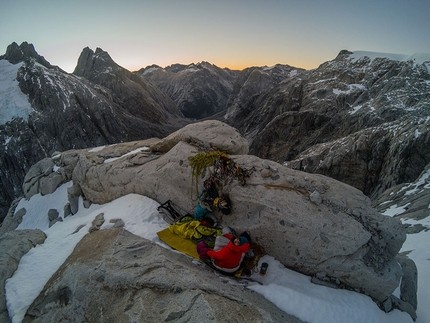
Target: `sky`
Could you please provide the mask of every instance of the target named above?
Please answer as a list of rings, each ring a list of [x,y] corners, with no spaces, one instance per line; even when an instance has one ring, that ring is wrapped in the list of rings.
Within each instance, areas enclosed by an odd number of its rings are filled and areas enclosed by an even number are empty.
[[[0,0],[0,54],[5,53],[7,46],[13,42],[20,44],[25,41],[34,45],[38,53],[46,58],[51,64],[56,65],[69,72],[73,71],[83,48],[88,47],[94,50],[98,47],[108,52],[115,62],[132,71],[154,64],[164,67],[175,63],[186,64],[207,61],[220,67],[239,69],[254,66],[271,66],[279,63],[307,69],[315,68],[326,61],[334,59],[342,49],[353,51],[359,50],[410,55],[415,53],[430,52],[428,37],[430,33],[430,1],[426,0],[324,0],[123,0],[62,1],[54,0],[35,1],[31,0]]]
[[[176,252],[158,238],[157,233],[169,226],[157,209],[159,203],[147,197],[135,194],[130,194],[103,205],[92,204],[88,209],[84,208],[82,199],[79,200],[79,212],[50,227],[47,216],[49,209],[56,209],[61,215],[67,201],[67,188],[73,184],[69,182],[59,187],[54,193],[43,196],[36,194],[28,200],[21,200],[16,209],[26,208],[27,212],[17,229],[39,229],[45,231],[47,238],[44,243],[30,250],[20,261],[18,268],[12,277],[7,280],[5,288],[8,310],[13,323],[20,323],[27,309],[42,290],[45,284],[72,252],[77,243],[87,234],[92,222],[99,213],[103,212],[105,221],[101,229],[109,229],[113,224],[109,220],[121,218],[125,224],[124,228],[134,234],[158,244],[172,251]],[[369,297],[359,293],[312,284],[309,277],[286,268],[276,259],[269,254],[260,259],[258,267],[265,261],[269,264],[268,271],[264,277],[254,272],[243,286],[262,295],[283,311],[309,323],[363,323],[412,323],[410,316],[398,310],[387,313],[382,312]],[[430,323],[430,309],[427,305],[430,298],[430,268],[428,261],[430,254],[428,247],[430,240],[430,231],[423,231],[417,234],[409,235],[400,252],[408,251],[418,268],[419,275],[418,284],[418,318],[415,323]],[[413,184],[409,185],[407,194],[420,193],[415,189],[429,186],[430,170]],[[404,209],[392,206],[384,215],[391,216],[401,213]],[[408,220],[410,224],[420,223],[429,227],[430,219],[426,218],[420,222]],[[198,260],[184,255],[196,266],[205,266]],[[81,225],[85,226],[78,233],[72,234]],[[242,284],[233,278],[231,284]],[[400,297],[397,289],[393,294]],[[103,147],[96,147],[95,152]],[[223,281],[231,278],[223,277]]]

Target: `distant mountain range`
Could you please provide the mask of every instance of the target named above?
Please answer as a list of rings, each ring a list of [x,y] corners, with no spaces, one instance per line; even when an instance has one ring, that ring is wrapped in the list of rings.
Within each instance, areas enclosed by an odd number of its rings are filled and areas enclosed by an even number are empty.
[[[360,189],[374,201],[377,208],[383,210],[394,204],[407,205],[402,212],[403,216],[424,217],[429,215],[428,201],[430,193],[426,180],[419,188],[422,192],[419,198],[413,199],[402,193],[400,188],[420,181],[430,169],[430,55],[424,54],[410,56],[363,52],[341,51],[337,57],[312,70],[305,70],[285,65],[277,65],[270,67],[252,67],[239,71],[220,68],[207,62],[187,65],[176,64],[163,68],[153,65],[132,73],[121,67],[102,49],[83,49],[74,72],[70,74],[51,64],[36,52],[33,45],[12,43],[0,58],[0,153],[1,171],[0,194],[1,220],[5,215],[13,200],[21,195],[26,172],[37,161],[56,152],[164,136],[187,124],[206,119],[218,119],[230,124],[250,141],[250,154],[284,163],[289,167],[332,177]]]

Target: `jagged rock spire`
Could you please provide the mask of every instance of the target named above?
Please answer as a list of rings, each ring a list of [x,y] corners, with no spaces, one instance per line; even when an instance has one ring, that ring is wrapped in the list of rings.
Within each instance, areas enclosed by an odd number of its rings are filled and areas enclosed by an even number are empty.
[[[95,52],[91,49],[89,47],[85,47],[82,51],[80,56],[76,67],[73,74],[85,77],[89,79],[101,72],[105,72],[107,68],[111,68],[116,71],[117,70],[122,70],[123,68],[116,64],[109,54],[105,51],[100,48],[96,48]]]
[[[0,56],[0,59],[7,59],[10,63],[15,64],[33,58],[39,63],[48,68],[52,68],[52,66],[44,57],[39,55],[36,51],[33,45],[26,42],[24,42],[19,45],[15,42],[14,42],[8,46],[5,55]]]

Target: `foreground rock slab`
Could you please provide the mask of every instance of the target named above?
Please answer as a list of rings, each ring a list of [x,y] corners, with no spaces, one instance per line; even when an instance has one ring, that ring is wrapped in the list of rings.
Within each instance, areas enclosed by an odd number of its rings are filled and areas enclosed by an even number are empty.
[[[260,295],[239,284],[221,283],[212,270],[202,264],[198,265],[192,262],[192,258],[170,251],[132,234],[125,230],[119,228],[92,232],[86,235],[66,261],[46,285],[42,292],[29,308],[23,322],[59,322],[66,318],[73,318],[73,322],[114,322],[118,323],[141,322],[272,322],[301,323],[298,319],[287,314]]]
[[[203,177],[198,178],[197,188],[192,186],[193,180],[188,158],[193,156],[203,147],[218,148],[217,143],[222,142],[222,150],[230,152],[231,159],[242,168],[254,170],[243,186],[236,178],[229,178],[222,183],[222,190],[229,195],[232,202],[232,213],[225,216],[216,211],[211,215],[224,225],[232,227],[239,231],[248,230],[255,241],[264,246],[267,252],[288,267],[304,274],[328,277],[342,287],[347,287],[368,295],[379,302],[386,300],[399,285],[403,273],[395,258],[407,236],[400,221],[380,214],[370,205],[370,200],[357,189],[325,176],[296,171],[272,161],[240,153],[247,150],[246,141],[236,139],[237,133],[235,129],[218,122],[207,121],[202,123],[187,126],[185,138],[180,136],[181,131],[160,141],[146,141],[127,143],[95,149],[63,152],[52,158],[56,166],[49,174],[44,167],[34,167],[45,171],[34,172],[33,178],[27,178],[28,187],[23,187],[29,198],[36,191],[40,192],[45,186],[40,183],[53,183],[43,178],[61,175],[64,182],[73,180],[73,186],[70,190],[71,209],[78,194],[88,203],[104,204],[122,196],[132,193],[147,196],[161,203],[171,199],[183,210],[193,212],[198,194],[203,186]]]

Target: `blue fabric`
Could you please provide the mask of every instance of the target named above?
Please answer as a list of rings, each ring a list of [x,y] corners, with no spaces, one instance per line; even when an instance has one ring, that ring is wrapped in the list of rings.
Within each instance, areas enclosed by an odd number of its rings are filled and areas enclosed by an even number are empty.
[[[196,209],[194,214],[194,218],[195,220],[199,220],[203,217],[207,215],[209,212],[209,211],[205,209],[198,203],[196,207]]]
[[[240,238],[240,245],[244,245],[242,244],[247,243],[249,242],[248,239],[242,236]]]

